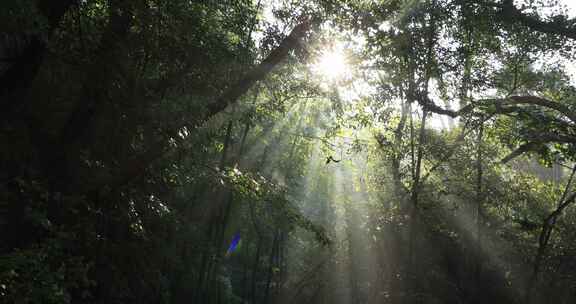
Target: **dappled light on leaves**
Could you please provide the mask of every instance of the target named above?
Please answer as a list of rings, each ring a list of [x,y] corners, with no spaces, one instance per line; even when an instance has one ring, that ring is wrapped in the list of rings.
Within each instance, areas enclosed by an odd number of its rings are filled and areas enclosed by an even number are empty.
[[[283,304],[306,303],[323,304],[513,303],[518,304],[576,303],[576,90],[575,83],[576,18],[557,1],[470,0],[358,1],[295,0],[291,1],[76,1],[7,1],[0,12],[0,303]]]

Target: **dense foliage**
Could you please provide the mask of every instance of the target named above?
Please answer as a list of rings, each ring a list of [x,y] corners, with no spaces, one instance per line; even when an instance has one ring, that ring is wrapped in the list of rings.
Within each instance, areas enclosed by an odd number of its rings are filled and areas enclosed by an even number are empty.
[[[148,0],[11,0],[0,3],[0,303],[563,303],[576,302],[576,224],[574,176],[576,171],[576,88],[570,74],[575,57],[576,23],[555,0],[420,0],[168,1]]]

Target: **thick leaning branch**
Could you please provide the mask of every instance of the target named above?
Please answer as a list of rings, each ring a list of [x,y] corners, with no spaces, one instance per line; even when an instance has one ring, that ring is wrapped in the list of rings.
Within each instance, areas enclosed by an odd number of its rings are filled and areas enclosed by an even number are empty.
[[[275,49],[258,65],[248,72],[235,84],[230,87],[214,102],[208,105],[204,119],[208,119],[213,116],[222,111],[229,105],[237,101],[243,95],[257,82],[264,79],[273,69],[286,59],[291,51],[299,47],[300,41],[310,29],[311,22],[308,20],[296,26],[288,36],[283,40],[279,46]]]
[[[506,104],[511,105],[522,105],[520,104],[529,105],[536,105],[550,109],[554,110],[564,115],[568,118],[574,123],[576,123],[576,113],[572,111],[566,106],[560,103],[556,102],[550,100],[535,96],[510,96],[506,102]]]
[[[423,108],[431,112],[442,115],[446,115],[455,118],[471,113],[474,108],[481,106],[494,106],[494,109],[491,114],[506,114],[520,110],[520,108],[513,106],[522,105],[534,105],[553,110],[563,115],[569,119],[574,123],[576,123],[576,113],[563,104],[539,97],[535,96],[511,96],[506,98],[477,100],[475,103],[472,103],[456,111],[443,108],[437,105],[426,95],[416,95],[416,99]]]
[[[200,120],[192,123],[193,127],[200,125],[204,122],[225,109],[229,105],[234,103],[244,94],[257,82],[265,78],[272,70],[286,59],[292,50],[297,49],[300,45],[300,41],[310,29],[311,21],[308,20],[296,26],[288,36],[259,64],[243,76],[238,82],[231,86],[214,102],[207,106],[207,110]],[[129,182],[136,177],[142,175],[152,162],[160,158],[166,153],[171,150],[165,146],[164,140],[153,144],[151,149],[129,160],[120,168],[113,173],[111,177],[105,178],[98,182],[95,182],[93,187],[87,191],[97,190],[103,187],[110,189],[115,189]]]
[[[569,119],[572,123],[576,123],[576,113],[564,105],[550,100],[535,96],[512,96],[505,99],[492,99],[480,100],[473,104],[470,104],[457,111],[445,109],[435,104],[428,96],[418,94],[415,98],[423,108],[436,114],[445,115],[455,118],[467,114],[471,113],[474,108],[480,106],[494,106],[493,114],[509,114],[515,112],[519,112],[522,108],[516,106],[523,105],[529,105],[538,106],[556,111]],[[542,144],[552,142],[576,144],[576,137],[548,132],[535,134],[527,139],[530,141],[522,145],[501,160],[500,162],[504,164],[525,153],[536,149]]]
[[[456,118],[463,115],[464,111],[469,112],[468,109],[469,107],[467,106],[457,111],[452,110],[443,108],[435,104],[426,94],[422,94],[416,93],[414,98],[419,104],[424,109],[433,113],[448,116],[452,118]]]
[[[527,152],[535,150],[539,145],[539,143],[537,142],[529,142],[524,144],[523,144],[509,154],[500,161],[501,164],[505,164],[516,158],[521,155]]]
[[[501,160],[501,163],[504,164],[521,155],[527,152],[534,151],[538,149],[541,145],[552,142],[570,144],[576,144],[576,137],[559,134],[548,132],[541,132],[527,137],[528,142],[520,146],[515,150]]]

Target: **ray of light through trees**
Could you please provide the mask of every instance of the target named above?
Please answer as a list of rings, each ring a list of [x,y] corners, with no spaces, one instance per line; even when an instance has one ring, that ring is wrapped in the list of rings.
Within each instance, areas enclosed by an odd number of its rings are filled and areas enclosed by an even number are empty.
[[[574,303],[576,299],[576,86],[576,21],[573,1],[563,0],[223,0],[219,1],[95,0],[6,0],[0,6],[0,303],[91,303],[298,304],[515,303]]]

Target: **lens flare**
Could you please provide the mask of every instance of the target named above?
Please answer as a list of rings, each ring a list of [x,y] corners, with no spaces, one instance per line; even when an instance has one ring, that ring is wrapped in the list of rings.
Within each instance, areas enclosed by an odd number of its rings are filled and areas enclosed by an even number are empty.
[[[313,66],[313,70],[320,75],[329,79],[334,80],[340,79],[345,76],[349,68],[347,62],[346,57],[343,51],[342,47],[334,47],[323,52],[319,59]]]

